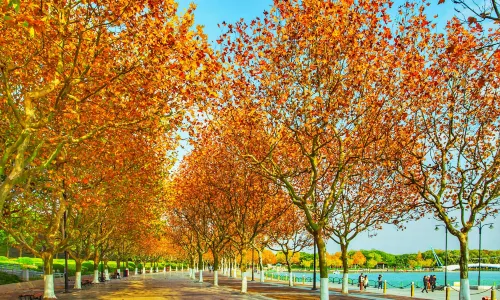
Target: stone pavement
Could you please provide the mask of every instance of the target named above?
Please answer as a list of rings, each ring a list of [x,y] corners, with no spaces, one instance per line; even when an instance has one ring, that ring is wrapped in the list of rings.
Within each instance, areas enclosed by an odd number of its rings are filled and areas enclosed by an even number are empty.
[[[213,273],[204,271],[204,283],[199,283],[187,277],[187,272],[167,272],[132,276],[118,280],[113,280],[109,282],[96,284],[86,287],[79,291],[71,289],[69,293],[64,293],[63,279],[56,279],[56,294],[59,299],[178,299],[254,299],[258,300],[277,299],[283,300],[300,299],[319,299],[319,291],[312,291],[310,286],[299,285],[293,288],[286,286],[284,282],[279,283],[275,281],[263,283],[248,281],[248,294],[240,294],[241,280],[219,275],[219,287],[213,287]],[[398,300],[421,299],[444,299],[444,292],[438,292],[422,295],[419,290],[414,294],[419,298],[410,298],[408,289],[404,290],[390,289],[391,295],[385,295],[375,289],[370,289],[366,292],[358,292],[353,285],[349,295],[341,295],[339,286],[330,284],[330,299],[375,300],[393,299]],[[33,281],[34,282],[0,286],[0,299],[17,299],[18,295],[28,288],[40,290],[43,286],[43,280]],[[454,293],[450,299],[458,299],[458,293]]]

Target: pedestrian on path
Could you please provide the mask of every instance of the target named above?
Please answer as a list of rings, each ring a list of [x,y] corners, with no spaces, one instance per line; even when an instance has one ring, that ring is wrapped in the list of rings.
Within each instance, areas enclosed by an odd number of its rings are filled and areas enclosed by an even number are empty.
[[[426,293],[428,293],[429,277],[426,275],[424,275],[423,280],[423,285],[422,294],[425,290]]]
[[[434,291],[436,287],[436,277],[435,275],[431,275],[429,280],[430,282],[431,291],[434,292]]]
[[[364,277],[362,272],[358,278],[358,284],[360,288],[360,291],[362,291],[364,287]]]
[[[380,274],[379,273],[378,280],[378,289],[382,289],[383,287],[382,275]]]

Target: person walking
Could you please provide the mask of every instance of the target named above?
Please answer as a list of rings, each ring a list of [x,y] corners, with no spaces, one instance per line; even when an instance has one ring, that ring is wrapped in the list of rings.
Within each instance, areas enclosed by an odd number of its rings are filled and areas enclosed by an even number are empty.
[[[429,277],[426,275],[424,275],[423,280],[423,285],[422,294],[425,290],[426,293],[428,293]]]
[[[382,276],[383,275],[379,274],[378,279],[378,289],[383,289],[383,285]]]
[[[362,272],[358,278],[358,282],[360,289],[360,291],[362,291],[364,287],[364,277]]]
[[[435,275],[431,275],[429,281],[432,293],[433,291],[434,293],[434,291],[436,287],[436,277]]]
[[[367,275],[365,275],[364,278],[364,288],[366,289],[368,287],[369,283]]]

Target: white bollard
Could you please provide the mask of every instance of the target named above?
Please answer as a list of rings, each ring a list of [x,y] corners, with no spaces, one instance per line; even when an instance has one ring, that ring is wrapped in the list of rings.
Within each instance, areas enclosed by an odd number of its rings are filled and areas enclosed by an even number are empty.
[[[22,281],[28,282],[29,280],[29,269],[23,269],[22,272],[22,277],[21,275]]]

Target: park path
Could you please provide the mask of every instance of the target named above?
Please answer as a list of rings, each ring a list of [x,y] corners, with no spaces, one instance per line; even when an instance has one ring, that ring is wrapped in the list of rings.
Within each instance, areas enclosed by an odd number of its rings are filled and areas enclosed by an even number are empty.
[[[248,294],[240,294],[241,280],[219,275],[219,287],[213,287],[213,273],[204,271],[204,283],[199,283],[187,277],[187,272],[167,272],[132,276],[118,280],[112,280],[104,284],[96,284],[86,287],[79,291],[71,289],[69,293],[64,293],[64,283],[62,279],[56,279],[56,294],[59,299],[142,299],[205,299],[209,300],[220,299],[250,299],[261,300],[276,299],[283,300],[302,299],[306,300],[319,299],[319,291],[311,291],[310,286],[304,286],[288,287],[282,283],[274,282],[261,283],[256,281],[248,281]],[[352,289],[348,296],[341,294],[339,289],[334,286],[330,291],[330,299],[350,300],[380,300],[391,299],[398,300],[421,299],[444,299],[444,293],[438,293],[420,298],[411,298],[404,295],[392,294],[392,295],[378,293],[374,290],[370,292],[360,292]],[[37,290],[41,290],[43,286],[43,280],[39,280],[28,283],[12,284],[0,286],[0,299],[17,299],[18,295],[30,288]],[[417,297],[422,296],[416,293]],[[452,297],[453,300],[459,297]]]

